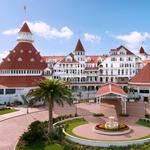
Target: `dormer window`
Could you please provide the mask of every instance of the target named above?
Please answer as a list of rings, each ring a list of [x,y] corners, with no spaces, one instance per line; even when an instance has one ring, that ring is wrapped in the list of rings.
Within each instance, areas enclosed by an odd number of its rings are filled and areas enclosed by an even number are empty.
[[[69,58],[67,58],[67,62],[70,63],[71,61],[71,59]]]
[[[21,50],[20,49],[20,53],[23,53],[25,51]]]
[[[32,58],[31,57],[30,62],[34,62],[35,60],[36,59]]]
[[[33,52],[30,50],[27,52],[31,54]]]
[[[87,62],[90,62],[91,60],[91,58],[89,56],[87,59]]]
[[[10,62],[11,61],[10,58],[6,58],[8,59],[6,60]]]
[[[20,62],[24,60],[20,57],[21,58],[18,58],[19,63]]]
[[[69,63],[73,62],[72,61],[72,57],[71,56],[67,56],[66,58],[66,62]]]

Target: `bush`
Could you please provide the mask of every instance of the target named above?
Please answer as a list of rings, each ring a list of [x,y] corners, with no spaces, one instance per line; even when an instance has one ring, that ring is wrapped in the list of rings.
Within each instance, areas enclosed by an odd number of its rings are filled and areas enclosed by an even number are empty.
[[[22,140],[24,140],[27,145],[43,143],[45,139],[45,127],[44,123],[39,121],[34,121],[36,122],[31,123],[29,127],[27,132],[23,132],[25,133],[22,135]]]
[[[150,119],[150,115],[148,114],[146,114],[145,117],[146,118]]]
[[[93,116],[96,117],[104,116],[104,114],[102,113],[93,113]]]
[[[56,126],[53,130],[55,130],[50,134],[49,135],[49,142],[57,141],[61,142],[63,140],[64,136],[63,132],[62,131],[63,125],[58,125],[60,126]]]
[[[14,106],[22,105],[23,103],[21,101],[15,100],[14,102]]]

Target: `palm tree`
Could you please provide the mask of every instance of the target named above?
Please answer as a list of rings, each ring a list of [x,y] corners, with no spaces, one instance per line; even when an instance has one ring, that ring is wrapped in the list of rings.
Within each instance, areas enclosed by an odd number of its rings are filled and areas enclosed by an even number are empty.
[[[48,133],[51,133],[53,130],[53,115],[52,111],[53,109],[54,103],[58,103],[56,104],[63,106],[65,101],[69,104],[71,105],[73,100],[71,89],[67,87],[65,82],[60,80],[52,79],[43,79],[45,80],[41,80],[38,84],[39,87],[35,89],[29,91],[27,95],[27,99],[29,97],[33,102],[34,103],[38,101],[38,100],[42,100],[47,103],[48,103],[49,116],[48,127]]]

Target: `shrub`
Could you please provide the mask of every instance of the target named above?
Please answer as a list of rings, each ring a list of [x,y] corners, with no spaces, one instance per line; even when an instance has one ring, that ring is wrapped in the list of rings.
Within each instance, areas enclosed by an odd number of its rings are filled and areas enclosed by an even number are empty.
[[[15,106],[22,105],[23,103],[21,101],[15,100],[14,103]]]
[[[36,122],[31,123],[29,127],[27,132],[24,132],[23,136],[22,134],[22,140],[24,140],[27,145],[43,143],[45,138],[45,130],[44,126],[45,126],[43,122],[38,121],[34,121]]]
[[[58,124],[54,129],[54,131],[50,134],[49,134],[48,138],[49,136],[49,142],[52,143],[53,141],[57,141],[61,142],[63,140],[64,136],[63,132],[62,131],[63,126],[61,125],[58,126]]]
[[[102,113],[93,113],[93,116],[96,117],[104,116],[104,114]]]
[[[150,120],[150,115],[148,113],[147,115],[146,113],[145,118],[149,118]]]

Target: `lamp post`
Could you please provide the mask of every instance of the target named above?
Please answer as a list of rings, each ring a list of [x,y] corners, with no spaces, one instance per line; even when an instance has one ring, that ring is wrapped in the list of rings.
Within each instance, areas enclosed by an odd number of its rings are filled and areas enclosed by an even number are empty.
[[[28,106],[28,101],[27,104],[27,115],[29,113]]]
[[[76,99],[74,100],[75,104],[74,102],[75,110],[75,117],[78,116],[78,112],[77,105],[77,100]]]

